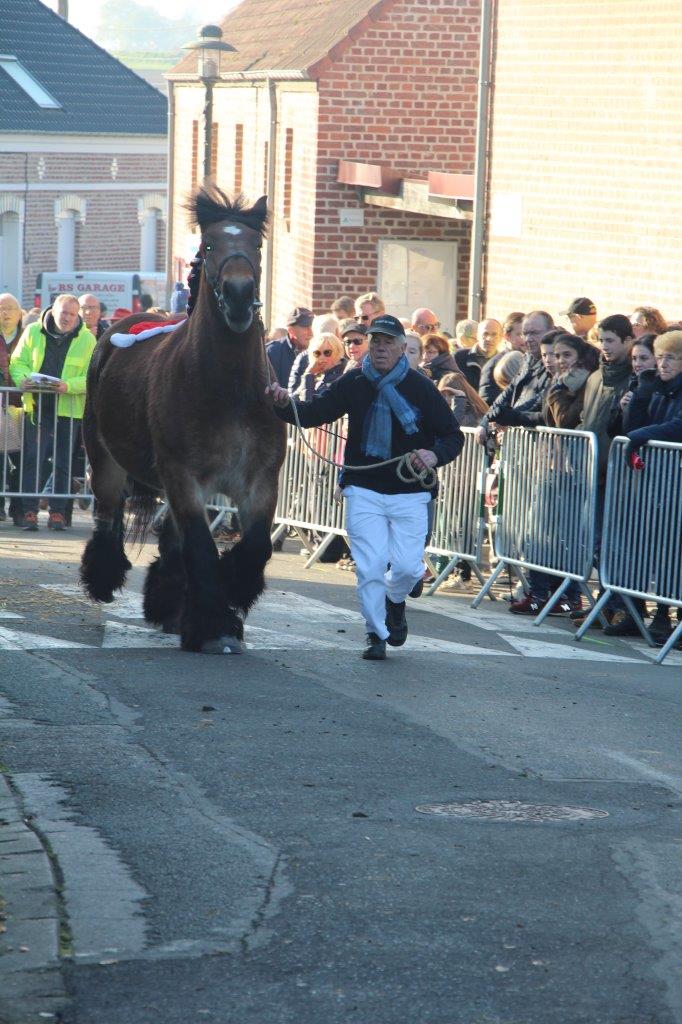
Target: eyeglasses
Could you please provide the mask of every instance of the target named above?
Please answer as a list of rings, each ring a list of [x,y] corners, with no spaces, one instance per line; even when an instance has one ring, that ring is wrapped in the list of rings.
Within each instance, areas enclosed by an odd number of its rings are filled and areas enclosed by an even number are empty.
[[[658,364],[661,365],[667,365],[682,360],[682,356],[669,353],[658,355],[655,357]]]
[[[82,312],[88,313],[99,312],[99,307],[91,306],[85,306],[80,307],[80,313],[84,313]]]
[[[426,331],[435,332],[439,329],[441,325],[440,322],[436,322],[432,323],[418,323],[414,325],[416,329],[422,329]]]
[[[313,351],[313,357],[319,357],[321,356],[325,357],[329,357],[333,354],[331,350],[325,350],[318,351]]]
[[[351,339],[346,339],[344,342],[345,346],[359,346],[364,344],[364,338],[353,338]]]
[[[371,318],[370,315],[366,314],[361,314],[363,315],[359,315],[355,316],[355,320],[359,322],[369,322]]]

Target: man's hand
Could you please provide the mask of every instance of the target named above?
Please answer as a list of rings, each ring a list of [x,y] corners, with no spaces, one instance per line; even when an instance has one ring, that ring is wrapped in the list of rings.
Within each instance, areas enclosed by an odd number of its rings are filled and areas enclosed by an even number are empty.
[[[438,461],[436,454],[431,450],[421,449],[413,453],[411,460],[413,466],[415,470],[420,471],[424,469],[434,469]]]
[[[621,409],[625,410],[629,405],[632,400],[634,392],[629,391],[624,394],[620,400],[620,405]]]
[[[283,388],[276,382],[265,388],[265,395],[270,394],[275,405],[282,408],[288,405],[290,398],[289,392],[284,388]]]
[[[66,394],[68,391],[68,386],[66,382],[62,380],[59,384],[55,386],[55,391],[60,394]]]
[[[488,437],[487,428],[480,426],[475,430],[475,438],[477,442],[481,445],[486,445]]]
[[[25,377],[21,382],[19,386],[23,390],[30,390],[34,386],[32,382],[29,377]]]

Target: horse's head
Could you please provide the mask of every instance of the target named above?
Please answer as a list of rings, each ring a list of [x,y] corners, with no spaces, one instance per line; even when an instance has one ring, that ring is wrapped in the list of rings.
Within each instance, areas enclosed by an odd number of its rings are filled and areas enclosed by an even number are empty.
[[[200,251],[203,261],[204,273],[218,308],[230,330],[237,334],[245,333],[252,325],[255,312],[260,308],[259,290],[261,271],[261,249],[267,218],[267,197],[262,197],[250,208],[241,195],[232,201],[220,190],[213,186],[209,188],[202,187],[193,200],[192,211],[201,229],[202,238]]]

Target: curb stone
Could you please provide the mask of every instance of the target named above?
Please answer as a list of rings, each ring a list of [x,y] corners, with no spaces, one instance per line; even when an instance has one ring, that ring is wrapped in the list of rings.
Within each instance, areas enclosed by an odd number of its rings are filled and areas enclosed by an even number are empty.
[[[26,825],[17,802],[5,776],[0,773],[0,901],[6,930],[0,932],[0,1024],[25,1024],[52,1019],[57,1021],[66,999],[59,958],[60,916],[50,860],[38,836]]]

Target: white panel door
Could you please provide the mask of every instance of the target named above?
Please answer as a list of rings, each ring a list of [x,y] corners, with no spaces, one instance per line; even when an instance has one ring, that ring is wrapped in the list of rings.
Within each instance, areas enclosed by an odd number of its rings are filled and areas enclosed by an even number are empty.
[[[381,240],[378,247],[378,292],[385,303],[387,312],[399,317],[410,317],[414,309],[427,306],[436,313],[443,327],[453,333],[456,319],[457,242],[440,242],[389,240]]]
[[[20,247],[20,225],[18,213],[13,212],[7,212],[0,216],[0,292],[10,292],[21,301],[21,270]]]

